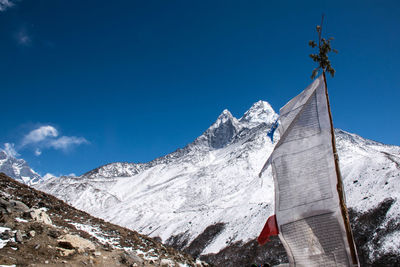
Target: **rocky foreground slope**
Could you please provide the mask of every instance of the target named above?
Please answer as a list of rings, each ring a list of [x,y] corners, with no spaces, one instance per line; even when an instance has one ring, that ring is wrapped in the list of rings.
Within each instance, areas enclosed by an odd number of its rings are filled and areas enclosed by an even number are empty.
[[[2,173],[0,173],[0,265],[35,266],[47,265],[52,266],[191,266],[209,266],[199,261],[195,262],[191,256],[182,253],[138,233],[91,216],[68,205],[62,201],[50,195],[41,192],[15,181]]]
[[[76,207],[101,218],[159,239],[163,242],[220,266],[244,266],[254,263],[260,264],[267,263],[274,265],[286,261],[285,253],[277,238],[264,247],[257,247],[255,240],[266,220],[274,211],[274,196],[273,179],[270,172],[266,172],[261,183],[257,175],[280,137],[275,133],[273,143],[267,135],[278,115],[267,102],[258,101],[239,119],[235,118],[226,109],[218,118],[201,136],[184,148],[148,163],[113,163],[95,169],[79,177],[54,178],[39,184],[37,188],[56,196]],[[335,130],[344,185],[356,241],[363,266],[400,266],[400,147],[381,144],[341,130]]]

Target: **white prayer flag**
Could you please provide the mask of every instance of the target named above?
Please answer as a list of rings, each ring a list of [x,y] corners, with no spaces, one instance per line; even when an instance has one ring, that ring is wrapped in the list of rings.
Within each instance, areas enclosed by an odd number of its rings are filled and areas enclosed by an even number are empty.
[[[329,110],[329,106],[324,76],[322,75],[300,94],[288,102],[280,111],[280,124],[278,128],[280,139],[260,174],[269,166],[271,166],[275,185],[275,203],[276,221],[279,228],[279,236],[287,252],[290,266],[358,266],[358,262],[344,204],[341,200],[342,196],[338,189],[341,185],[339,170],[335,165],[333,132]]]

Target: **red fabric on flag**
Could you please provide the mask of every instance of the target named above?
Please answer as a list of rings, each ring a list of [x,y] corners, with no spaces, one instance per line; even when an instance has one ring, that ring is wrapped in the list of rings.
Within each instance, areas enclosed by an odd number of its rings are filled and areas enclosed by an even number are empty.
[[[279,234],[279,231],[277,226],[276,215],[271,215],[267,220],[263,229],[261,233],[257,239],[259,245],[263,245],[269,241],[269,237],[271,236],[275,236]]]

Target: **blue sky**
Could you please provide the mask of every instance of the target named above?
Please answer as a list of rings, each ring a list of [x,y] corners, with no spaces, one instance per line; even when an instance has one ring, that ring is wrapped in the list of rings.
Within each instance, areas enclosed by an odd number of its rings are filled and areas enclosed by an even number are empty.
[[[307,44],[309,40],[316,39],[315,26],[320,23],[321,13],[325,14],[325,34],[335,37],[332,45],[340,52],[331,56],[332,63],[337,72],[336,77],[327,79],[335,127],[384,143],[400,145],[399,135],[400,57],[400,1],[132,1],[116,1],[0,0],[0,73],[1,117],[0,144],[2,148],[13,146],[21,157],[42,175],[48,172],[58,175],[72,173],[81,174],[103,164],[117,161],[146,162],[171,152],[191,142],[212,124],[224,108],[228,109],[238,118],[257,100],[266,100],[277,110],[311,82],[310,76],[315,64],[307,57],[312,51]]]

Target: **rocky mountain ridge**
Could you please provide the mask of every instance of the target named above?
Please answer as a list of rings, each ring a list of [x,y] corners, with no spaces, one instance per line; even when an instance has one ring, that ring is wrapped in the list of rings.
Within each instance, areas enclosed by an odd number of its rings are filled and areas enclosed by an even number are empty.
[[[191,153],[192,159],[198,154],[203,154],[216,149],[222,148],[246,134],[252,129],[259,129],[260,127],[269,128],[276,120],[278,116],[268,102],[259,100],[238,120],[226,109],[222,112],[214,123],[201,135],[192,142],[183,148],[149,162],[150,163],[137,163],[119,162],[107,164],[94,169],[82,175],[82,177],[92,178],[101,177],[127,177],[135,175],[144,170],[160,164],[167,164],[172,161],[181,158]]]

